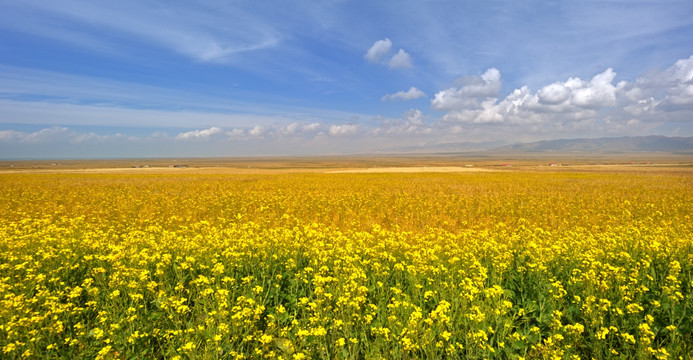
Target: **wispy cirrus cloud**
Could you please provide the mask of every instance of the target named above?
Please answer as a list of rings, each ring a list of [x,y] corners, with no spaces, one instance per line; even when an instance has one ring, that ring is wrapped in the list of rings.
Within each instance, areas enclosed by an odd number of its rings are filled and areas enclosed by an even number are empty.
[[[193,91],[86,76],[0,65],[0,111],[3,115],[0,119],[0,123],[17,123],[70,126],[77,125],[152,127],[160,126],[173,127],[217,126],[248,126],[311,121],[339,123],[355,117],[368,117],[364,114],[319,108],[293,106],[290,98],[265,93],[246,91],[240,92],[233,88],[219,90],[213,95],[203,94]]]
[[[235,54],[277,46],[282,38],[281,33],[254,13],[249,13],[239,6],[229,3],[219,6],[180,2],[170,2],[164,7],[153,6],[137,1],[125,1],[101,3],[79,0],[62,3],[28,0],[6,6],[2,20],[2,27],[68,42],[80,47],[101,49],[109,44],[113,49],[124,46],[124,40],[133,39],[137,42],[144,42],[204,62],[225,62]],[[19,13],[22,17],[12,16]]]

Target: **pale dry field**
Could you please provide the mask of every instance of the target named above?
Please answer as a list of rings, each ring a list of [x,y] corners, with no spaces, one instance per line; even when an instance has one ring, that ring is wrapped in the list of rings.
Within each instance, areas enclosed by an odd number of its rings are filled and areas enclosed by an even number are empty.
[[[490,168],[472,167],[457,167],[449,166],[445,167],[437,166],[430,167],[426,166],[419,166],[415,167],[381,167],[361,169],[354,169],[330,171],[326,172],[335,174],[344,173],[439,173],[462,172],[479,172],[498,171]]]
[[[93,173],[116,174],[265,174],[298,173],[458,173],[502,171],[579,172],[672,172],[693,173],[693,157],[685,155],[644,153],[612,155],[591,154],[578,156],[574,154],[535,154],[453,155],[366,156],[350,156],[238,158],[151,159],[68,160],[59,161],[39,160],[0,160],[0,173]]]

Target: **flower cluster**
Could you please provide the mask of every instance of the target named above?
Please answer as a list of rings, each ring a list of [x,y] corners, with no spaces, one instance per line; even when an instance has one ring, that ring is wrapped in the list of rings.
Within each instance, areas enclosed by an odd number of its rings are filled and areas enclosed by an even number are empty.
[[[536,173],[464,174],[333,174],[197,175],[0,174],[0,358],[160,358],[297,359],[320,358],[483,358],[514,359],[545,358],[689,358],[693,352],[693,210],[693,185],[688,177],[669,174],[649,174],[626,177],[620,174]]]

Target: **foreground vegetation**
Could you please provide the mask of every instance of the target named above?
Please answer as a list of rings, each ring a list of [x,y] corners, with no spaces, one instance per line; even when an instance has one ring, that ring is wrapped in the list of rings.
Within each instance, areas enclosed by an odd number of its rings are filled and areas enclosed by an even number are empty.
[[[345,358],[634,359],[689,359],[693,353],[693,177],[685,173],[602,174],[514,172],[426,174],[252,174],[239,175],[189,174],[0,174],[0,358],[13,358],[322,359]]]

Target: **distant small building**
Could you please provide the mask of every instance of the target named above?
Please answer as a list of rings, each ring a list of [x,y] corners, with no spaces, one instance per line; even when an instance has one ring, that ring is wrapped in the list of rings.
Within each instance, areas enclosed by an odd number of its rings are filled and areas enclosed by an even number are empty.
[[[549,166],[558,166],[558,164],[553,162],[549,163]]]

